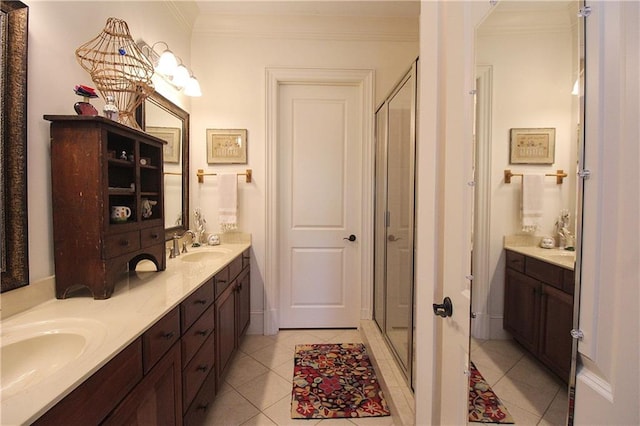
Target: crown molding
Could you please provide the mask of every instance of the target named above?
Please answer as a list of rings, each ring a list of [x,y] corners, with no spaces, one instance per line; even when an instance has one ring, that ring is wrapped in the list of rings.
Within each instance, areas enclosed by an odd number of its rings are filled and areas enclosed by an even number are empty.
[[[163,2],[163,3],[175,20],[178,25],[183,28],[184,32],[191,33],[193,30],[194,24],[198,16],[199,9],[195,2],[191,0],[187,1],[181,0],[169,0]]]
[[[418,18],[395,17],[391,18],[371,17],[338,16],[278,15],[271,16],[261,15],[202,15],[197,18],[193,30],[193,35],[210,35],[230,37],[281,38],[356,41],[372,41],[417,42],[419,38],[419,23]]]

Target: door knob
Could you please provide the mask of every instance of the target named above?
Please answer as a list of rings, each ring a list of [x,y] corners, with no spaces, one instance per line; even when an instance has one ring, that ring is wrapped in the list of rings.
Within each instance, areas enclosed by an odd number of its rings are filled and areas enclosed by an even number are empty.
[[[442,304],[433,304],[433,310],[435,315],[445,318],[446,317],[451,317],[453,312],[453,306],[450,297],[445,297]]]
[[[387,238],[389,242],[394,242],[402,239],[403,238],[397,237],[396,237],[392,234],[387,237]]]
[[[351,241],[352,242],[356,241],[356,236],[353,234],[352,234],[348,237],[342,238],[345,240]]]

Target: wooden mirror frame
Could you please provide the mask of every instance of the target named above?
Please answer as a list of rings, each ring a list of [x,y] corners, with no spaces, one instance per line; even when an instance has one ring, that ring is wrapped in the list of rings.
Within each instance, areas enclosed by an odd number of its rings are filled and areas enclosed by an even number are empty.
[[[165,240],[170,241],[175,233],[182,233],[189,228],[189,129],[190,117],[189,113],[182,109],[160,94],[154,91],[136,110],[136,120],[143,130],[146,128],[146,114],[145,107],[147,101],[151,102],[168,113],[176,117],[182,121],[182,132],[181,136],[182,144],[181,148],[182,168],[182,225],[165,228]]]
[[[18,1],[0,1],[3,18],[2,43],[4,50],[2,57],[2,111],[1,148],[2,171],[1,178],[2,206],[0,210],[2,233],[2,268],[0,290],[2,292],[29,285],[28,238],[27,182],[27,54],[28,28],[28,6]]]

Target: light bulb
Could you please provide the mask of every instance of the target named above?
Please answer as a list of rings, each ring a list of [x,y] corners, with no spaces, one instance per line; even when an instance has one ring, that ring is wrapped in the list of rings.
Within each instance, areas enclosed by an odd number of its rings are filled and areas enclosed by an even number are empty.
[[[172,79],[172,83],[176,86],[180,88],[185,87],[188,82],[190,78],[190,74],[186,67],[181,63],[176,69]]]
[[[192,74],[191,76],[185,87],[184,92],[185,96],[198,97],[202,96],[202,94],[200,86],[198,81]]]
[[[177,60],[175,56],[171,51],[167,49],[163,52],[158,61],[158,63],[155,69],[157,72],[166,76],[173,76],[178,66]]]

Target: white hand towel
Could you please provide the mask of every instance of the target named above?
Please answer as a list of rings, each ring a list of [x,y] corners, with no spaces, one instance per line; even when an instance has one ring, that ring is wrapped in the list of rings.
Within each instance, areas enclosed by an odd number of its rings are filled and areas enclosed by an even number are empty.
[[[528,175],[524,174],[522,178],[522,231],[533,233],[540,227],[540,222],[543,212],[543,205],[544,175]]]
[[[227,174],[218,174],[219,196],[219,219],[221,230],[224,232],[233,231],[237,229],[237,175],[229,173]]]

